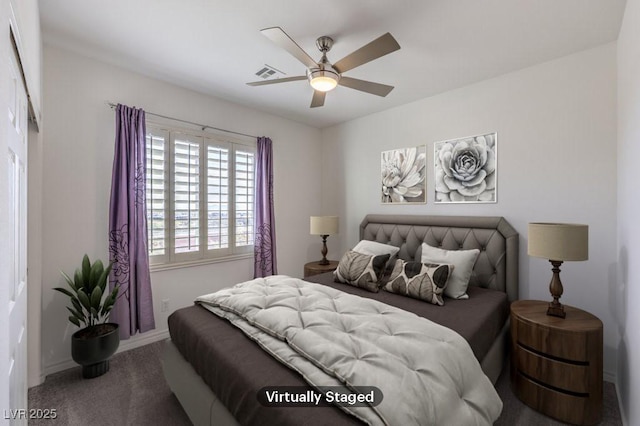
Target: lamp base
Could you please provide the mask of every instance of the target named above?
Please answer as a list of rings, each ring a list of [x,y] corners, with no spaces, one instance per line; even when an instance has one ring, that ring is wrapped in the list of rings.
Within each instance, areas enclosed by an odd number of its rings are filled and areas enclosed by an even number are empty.
[[[550,291],[553,298],[553,301],[549,303],[547,315],[556,317],[565,318],[566,316],[563,305],[559,301],[559,299],[563,293],[563,287],[560,278],[560,267],[563,262],[561,261],[549,260],[552,265],[552,270],[553,276],[550,285]]]
[[[558,304],[554,306],[554,302],[550,302],[547,311],[547,315],[552,316],[561,317],[559,318],[564,318],[566,317],[566,313],[564,310],[564,306],[558,302]]]
[[[327,265],[331,262],[326,258],[328,251],[327,247],[326,242],[328,235],[321,235],[323,242],[323,244],[321,252],[323,256],[322,260],[317,263],[320,265]]]

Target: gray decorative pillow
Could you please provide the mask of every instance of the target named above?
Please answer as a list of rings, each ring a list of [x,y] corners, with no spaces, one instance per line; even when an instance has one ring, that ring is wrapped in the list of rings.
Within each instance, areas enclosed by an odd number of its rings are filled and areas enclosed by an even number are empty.
[[[437,264],[414,262],[408,262],[398,259],[395,264],[394,268],[388,281],[384,288],[387,291],[426,301],[439,306],[445,305],[442,295],[447,285],[454,267],[448,264]]]
[[[451,298],[462,299],[468,299],[469,297],[466,292],[472,275],[474,266],[480,251],[479,249],[463,250],[446,250],[430,246],[426,243],[422,243],[422,248],[421,261],[424,263],[445,263],[455,265],[455,270],[452,274],[449,285],[446,287],[445,295]]]
[[[380,255],[376,256],[363,254],[350,250],[341,259],[337,268],[334,272],[334,281],[348,284],[365,289],[372,292],[379,292],[379,287],[378,282],[382,276],[385,265],[389,258],[389,254]]]
[[[352,250],[359,253],[370,255],[375,255],[390,254],[391,258],[394,258],[400,250],[399,248],[389,244],[385,244],[373,241],[365,240],[361,240]]]

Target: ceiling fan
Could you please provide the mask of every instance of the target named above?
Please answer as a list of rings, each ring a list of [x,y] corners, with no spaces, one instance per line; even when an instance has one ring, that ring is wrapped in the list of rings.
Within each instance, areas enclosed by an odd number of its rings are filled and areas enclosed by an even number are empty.
[[[360,48],[333,64],[329,62],[326,55],[333,45],[333,39],[327,36],[322,36],[317,39],[316,44],[322,55],[319,62],[314,61],[300,46],[279,27],[271,27],[260,31],[274,43],[284,49],[301,62],[307,67],[306,75],[273,79],[247,83],[250,86],[259,86],[304,80],[308,80],[314,91],[310,108],[320,107],[324,105],[326,93],[338,85],[384,97],[395,87],[378,83],[353,78],[341,75],[345,72],[400,49],[400,46],[390,33],[385,34]]]

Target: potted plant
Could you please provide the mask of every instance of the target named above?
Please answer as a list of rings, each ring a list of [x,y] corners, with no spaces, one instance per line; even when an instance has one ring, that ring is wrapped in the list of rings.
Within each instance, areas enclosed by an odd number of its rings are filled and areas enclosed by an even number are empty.
[[[72,335],[72,359],[82,366],[82,378],[93,378],[105,374],[109,369],[109,359],[115,352],[119,345],[118,324],[106,322],[116,300],[119,288],[118,284],[110,293],[106,287],[112,263],[105,268],[101,260],[97,260],[92,264],[89,258],[85,253],[80,268],[76,269],[73,279],[68,275],[61,271],[70,289],[56,287],[55,290],[64,294],[70,298],[71,306],[66,306],[70,314],[68,321],[81,328]]]

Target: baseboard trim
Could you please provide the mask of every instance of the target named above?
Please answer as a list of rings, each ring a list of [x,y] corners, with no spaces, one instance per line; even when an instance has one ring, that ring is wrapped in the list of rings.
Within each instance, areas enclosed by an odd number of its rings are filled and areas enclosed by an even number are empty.
[[[30,377],[28,383],[28,388],[31,388],[39,385],[43,383],[44,383],[45,377],[44,373],[42,372],[36,375],[36,379],[34,381],[33,377]]]
[[[121,341],[116,354],[130,350],[169,338],[169,332],[167,328],[162,330],[155,330],[135,336],[130,339]],[[70,358],[69,358],[44,367],[44,378],[49,375],[79,366]]]
[[[616,375],[612,373],[605,371],[603,373],[603,380],[609,382],[616,384],[617,384]]]
[[[133,338],[127,340],[121,341],[118,349],[116,353],[124,352],[133,349],[162,340],[169,338],[169,332],[167,328],[162,330],[155,330],[142,334],[138,335]]]
[[[621,395],[617,379],[613,381],[615,387],[618,404],[619,412],[620,412],[620,416],[623,426],[628,426],[628,422],[626,416],[626,412],[624,411],[624,407],[622,403],[622,399],[620,395]]]
[[[603,381],[609,382],[613,384],[616,392],[616,396],[621,419],[623,426],[628,426],[628,422],[625,416],[625,412],[623,409],[622,400],[617,378],[617,375],[610,372],[604,371],[603,374]]]

